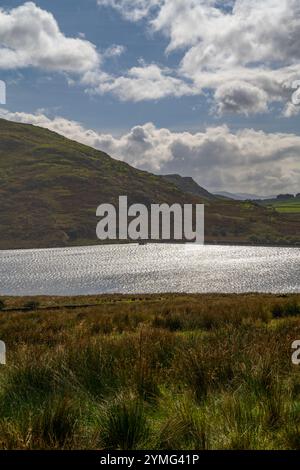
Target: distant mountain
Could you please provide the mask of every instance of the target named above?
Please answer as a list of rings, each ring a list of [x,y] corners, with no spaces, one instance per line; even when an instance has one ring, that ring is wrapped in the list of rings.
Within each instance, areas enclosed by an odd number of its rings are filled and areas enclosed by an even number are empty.
[[[264,200],[276,198],[277,197],[272,195],[270,196],[264,196],[251,194],[245,193],[232,193],[225,191],[221,191],[219,192],[215,192],[214,195],[219,196],[235,200],[243,201],[250,200],[256,201],[254,200]]]
[[[255,203],[244,202],[216,198],[199,186],[190,178],[157,176],[147,172],[138,170],[123,162],[114,159],[102,152],[70,140],[60,135],[45,129],[29,125],[0,120],[0,249],[56,247],[60,246],[91,245],[99,243],[95,233],[97,224],[96,209],[100,203],[110,203],[117,204],[119,196],[127,195],[129,204],[142,203],[148,206],[152,203],[182,204],[205,203],[205,234],[206,242],[217,243],[300,243],[300,218],[285,216]]]
[[[183,177],[177,174],[171,174],[169,175],[164,175],[163,177],[168,181],[174,184],[182,191],[186,193],[192,194],[196,196],[199,196],[205,199],[210,200],[215,200],[216,198],[215,196],[197,184],[192,177]]]

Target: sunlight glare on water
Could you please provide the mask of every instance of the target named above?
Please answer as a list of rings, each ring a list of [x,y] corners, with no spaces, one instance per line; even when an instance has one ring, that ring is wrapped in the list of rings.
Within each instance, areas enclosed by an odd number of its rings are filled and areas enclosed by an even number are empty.
[[[133,245],[119,245],[33,250],[0,251],[0,295],[76,295],[110,293],[141,293],[174,292],[201,293],[210,292],[235,293],[250,292],[290,293],[300,292],[300,249],[296,248],[217,246],[150,244],[143,246]]]

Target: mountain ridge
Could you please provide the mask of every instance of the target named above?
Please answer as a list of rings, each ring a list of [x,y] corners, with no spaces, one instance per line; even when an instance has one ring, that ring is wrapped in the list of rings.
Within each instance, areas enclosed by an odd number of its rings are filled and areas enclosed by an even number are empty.
[[[171,174],[167,175],[162,175],[166,180],[174,184],[181,190],[186,193],[193,194],[194,196],[198,196],[203,198],[206,200],[212,200],[216,199],[216,197],[198,184],[192,177],[184,177],[178,174]]]

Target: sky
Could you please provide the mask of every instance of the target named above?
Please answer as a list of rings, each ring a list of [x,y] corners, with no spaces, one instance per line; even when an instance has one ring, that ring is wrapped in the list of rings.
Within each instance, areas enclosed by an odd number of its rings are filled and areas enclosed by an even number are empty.
[[[32,2],[0,0],[0,79],[7,83],[7,103],[0,108],[0,116],[15,121],[30,123],[51,129],[73,139],[102,150],[136,167],[159,174],[178,173],[184,176],[191,176],[202,186],[211,191],[223,190],[268,195],[283,192],[300,193],[300,0],[148,0],[43,0]]]

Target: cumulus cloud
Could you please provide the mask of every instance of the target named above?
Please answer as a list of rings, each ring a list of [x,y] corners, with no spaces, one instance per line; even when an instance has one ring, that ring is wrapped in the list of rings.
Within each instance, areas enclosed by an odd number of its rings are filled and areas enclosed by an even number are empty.
[[[106,49],[106,50],[103,55],[106,58],[114,57],[118,57],[122,55],[125,51],[126,50],[125,46],[119,45],[113,45]]]
[[[268,95],[264,90],[250,83],[234,80],[235,81],[222,83],[217,89],[214,96],[216,101],[219,114],[222,114],[227,112],[232,113],[238,113],[247,115],[251,113],[263,113],[267,111],[268,107]]]
[[[99,76],[94,77],[98,83],[93,92],[102,94],[110,92],[119,98],[123,101],[133,101],[135,102],[147,100],[155,100],[169,96],[178,97],[191,95],[199,92],[192,85],[187,82],[173,76],[170,73],[167,69],[163,69],[156,65],[152,64],[139,67],[134,67],[129,70],[125,76],[117,77],[108,76],[99,80]],[[85,83],[92,84],[93,80],[86,76]]]
[[[81,38],[71,38],[67,37],[61,32],[57,23],[53,15],[47,11],[38,7],[32,2],[27,2],[23,5],[9,10],[0,9],[0,69],[17,69],[32,66],[47,70],[75,73],[83,73],[89,70],[95,69],[99,66],[100,58],[94,45],[88,41]]]
[[[235,0],[229,1],[207,0],[98,0],[99,5],[110,5],[132,20],[137,21],[148,15],[149,23],[153,30],[163,32],[170,40],[167,50],[173,50],[186,47],[197,46],[197,52],[198,66],[217,69],[225,65],[238,65],[256,64],[263,61],[282,63],[300,60],[300,6],[298,0]],[[144,14],[129,15],[133,11],[140,11]]]
[[[178,52],[182,55],[176,71],[156,64],[140,64],[118,75],[105,74],[101,60],[120,56],[126,49],[121,45],[112,45],[101,55],[93,44],[85,39],[81,33],[77,39],[64,36],[52,14],[30,2],[12,9],[0,8],[0,69],[18,69],[26,67],[38,67],[44,70],[60,71],[79,75],[81,82],[89,92],[102,94],[109,93],[124,101],[158,100],[167,97],[179,97],[200,94],[207,90],[211,90],[215,100],[214,108],[219,114],[230,113],[241,113],[246,115],[267,112],[272,102],[281,102],[284,115],[290,117],[298,114],[298,109],[290,103],[293,92],[292,83],[300,77],[300,0],[223,0],[112,0],[96,0],[100,7],[112,7],[128,20],[133,21],[145,20],[153,33],[164,34],[168,40],[167,53]]]
[[[0,116],[18,122],[29,123],[50,129],[72,139],[101,150],[105,151],[114,157],[127,162],[133,166],[161,174],[172,173],[178,173],[187,176],[192,176],[203,186],[211,190],[226,189],[231,191],[270,194],[282,192],[299,192],[300,168],[299,170],[300,136],[286,133],[268,133],[251,129],[244,129],[234,133],[226,126],[212,127],[200,132],[173,132],[164,128],[158,128],[152,123],[136,126],[129,131],[117,137],[110,134],[105,134],[84,128],[80,123],[72,121],[59,117],[52,119],[41,113],[33,114],[11,112],[1,109]]]
[[[162,4],[162,0],[97,0],[98,5],[107,7],[108,6],[112,7],[122,14],[125,18],[131,21],[138,21],[145,17],[147,17],[149,13],[153,10],[153,8],[158,6]]]
[[[276,101],[285,104],[290,101],[292,90],[287,84],[300,77],[300,0],[232,0],[220,2],[219,0],[155,0],[151,2],[140,0],[98,0],[99,5],[109,5],[121,12],[123,16],[133,21],[138,21],[142,18],[147,18],[149,27],[155,32],[162,33],[170,40],[166,52],[181,51],[183,56],[178,68],[181,81],[188,79],[193,81],[194,87],[200,93],[205,89],[213,89],[218,112],[235,112],[247,114],[267,112],[269,104]],[[118,86],[131,86],[128,76],[125,85],[123,79],[116,81],[113,89],[115,93]],[[147,98],[146,82],[144,89]],[[286,115],[292,114],[288,105],[289,110]]]
[[[67,37],[61,32],[53,15],[47,11],[38,7],[32,2],[28,2],[23,5],[9,10],[0,9],[0,69],[16,69],[33,66],[46,70],[58,71],[79,74],[81,84],[87,87],[88,92],[101,94],[111,93],[123,101],[155,100],[169,96],[181,96],[193,93],[191,85],[186,81],[173,76],[170,70],[161,68],[157,65],[144,65],[132,68],[123,76],[115,76],[105,73],[100,67],[101,59],[108,59],[122,55],[125,51],[125,47],[121,45],[112,45],[100,55],[93,44],[84,39],[82,34],[76,39]],[[157,2],[139,0],[132,9],[128,1],[113,3],[114,7],[119,9],[123,4],[126,16],[135,20],[148,13]],[[70,84],[75,83],[74,79],[69,77],[68,80]],[[110,2],[98,2],[103,5]]]

